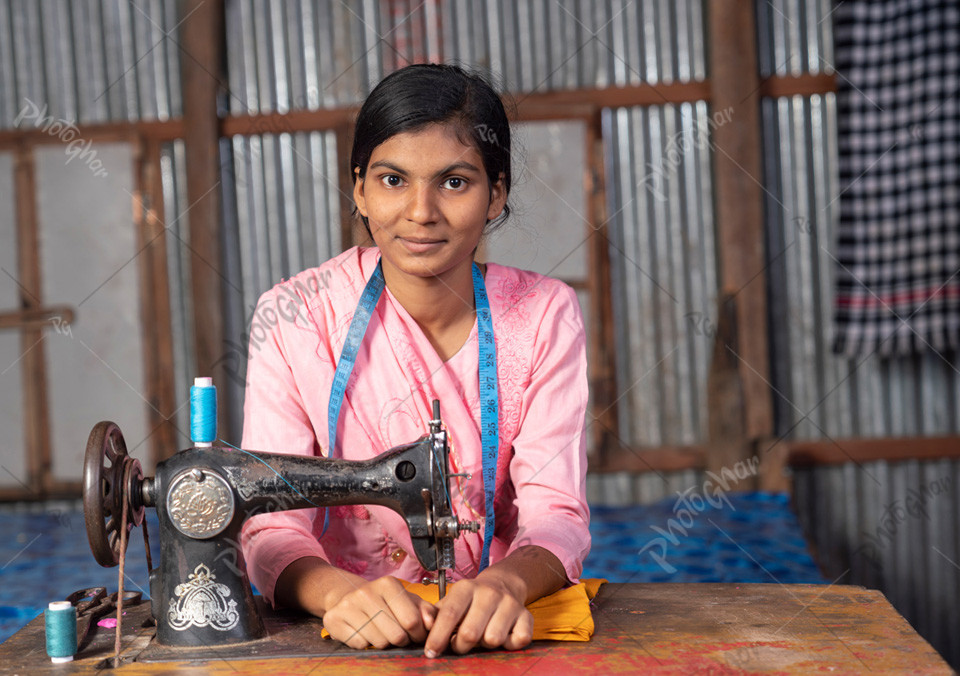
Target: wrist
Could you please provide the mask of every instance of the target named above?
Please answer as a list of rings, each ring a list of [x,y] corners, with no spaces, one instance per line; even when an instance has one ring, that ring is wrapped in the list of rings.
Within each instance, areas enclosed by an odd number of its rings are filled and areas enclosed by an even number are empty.
[[[529,590],[526,580],[509,566],[505,566],[500,562],[489,567],[477,575],[476,580],[495,587],[517,600],[521,605],[526,605]]]
[[[347,593],[365,581],[358,576],[340,569],[318,557],[304,557],[295,561],[286,567],[279,577],[276,586],[276,599],[281,605],[300,609],[320,617],[339,602]]]

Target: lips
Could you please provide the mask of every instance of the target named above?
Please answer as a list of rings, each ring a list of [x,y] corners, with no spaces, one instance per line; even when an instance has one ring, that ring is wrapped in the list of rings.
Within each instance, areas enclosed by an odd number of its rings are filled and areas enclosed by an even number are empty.
[[[445,240],[439,239],[409,237],[411,238],[398,237],[399,240],[409,252],[419,254],[430,253],[438,248],[443,244]]]

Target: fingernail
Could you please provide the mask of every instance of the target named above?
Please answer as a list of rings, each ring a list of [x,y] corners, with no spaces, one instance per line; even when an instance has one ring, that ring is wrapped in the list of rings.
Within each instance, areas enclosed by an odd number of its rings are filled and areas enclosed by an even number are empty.
[[[430,649],[425,649],[425,656],[430,659],[433,659],[437,657],[437,653],[434,651]]]

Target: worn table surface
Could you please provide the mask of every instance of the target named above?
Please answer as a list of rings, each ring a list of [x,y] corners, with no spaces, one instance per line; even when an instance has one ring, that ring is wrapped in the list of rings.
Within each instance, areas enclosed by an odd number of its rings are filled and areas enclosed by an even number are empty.
[[[130,610],[124,625],[124,663],[118,674],[183,674],[220,673],[243,674],[355,674],[362,669],[364,676],[417,672],[504,674],[712,673],[716,674],[763,673],[952,673],[949,667],[877,591],[851,586],[735,584],[605,584],[592,604],[597,633],[589,643],[537,642],[520,652],[493,651],[428,660],[417,650],[358,652],[318,638],[319,622],[314,619],[279,615],[267,619],[272,636],[255,646],[221,648],[199,660],[174,651],[169,662],[141,662],[137,659],[150,647],[153,629],[142,626],[148,614],[149,603]],[[45,654],[43,617],[39,617],[0,646],[0,672],[15,674],[62,674],[95,672],[103,658],[112,653],[113,632],[99,627],[90,646],[70,664],[52,665]],[[277,651],[282,657],[264,657]]]

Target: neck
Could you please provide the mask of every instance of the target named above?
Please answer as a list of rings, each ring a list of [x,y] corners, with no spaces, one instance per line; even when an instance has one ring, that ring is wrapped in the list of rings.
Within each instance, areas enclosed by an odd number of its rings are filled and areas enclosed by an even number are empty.
[[[468,322],[472,327],[475,311],[471,259],[441,275],[433,277],[422,277],[406,274],[391,266],[387,261],[382,259],[385,283],[395,298],[418,324],[435,346],[441,341],[441,336],[449,330],[461,327]]]

